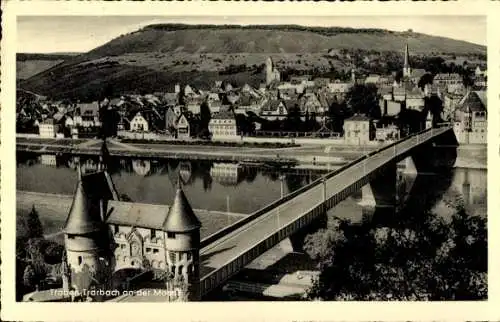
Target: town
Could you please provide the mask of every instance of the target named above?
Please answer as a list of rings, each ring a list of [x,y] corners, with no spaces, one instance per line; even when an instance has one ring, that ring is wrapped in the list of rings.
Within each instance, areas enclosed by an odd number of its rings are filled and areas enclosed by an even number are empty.
[[[51,68],[18,74],[16,116],[16,300],[28,302],[122,302],[340,300],[418,300],[483,299],[487,297],[486,224],[487,69],[484,46],[450,38],[445,46],[436,45],[442,38],[408,31],[294,26],[251,26],[154,24],[122,36],[112,35],[108,43],[50,62]],[[267,40],[244,48],[239,37],[258,40],[261,34],[297,37],[293,45],[308,37],[317,37],[303,48]],[[346,35],[353,42],[345,48],[332,48],[336,35]],[[354,45],[361,39],[370,39],[381,48]],[[23,54],[40,63],[44,54]],[[210,41],[190,41],[188,35],[197,39],[211,35]],[[318,68],[314,57],[324,60],[325,68]],[[330,39],[316,48],[316,40]]]
[[[353,65],[349,79],[313,78],[309,75],[292,75],[286,80],[282,80],[280,73],[269,57],[265,63],[265,80],[258,89],[247,84],[235,88],[230,82],[223,80],[216,81],[212,88],[198,89],[188,84],[176,84],[173,92],[158,92],[140,95],[123,93],[120,97],[104,97],[101,101],[87,102],[72,102],[68,100],[51,101],[42,96],[20,91],[17,102],[17,131],[20,136],[47,138],[66,138],[113,137],[134,141],[200,141],[252,143],[257,142],[293,142],[297,139],[304,143],[310,142],[330,144],[361,145],[370,145],[393,141],[439,123],[448,122],[452,124],[456,136],[460,144],[486,144],[487,131],[486,86],[487,72],[485,66],[463,62],[462,73],[442,73],[432,74],[424,69],[412,68],[410,49],[405,45],[403,69],[387,75],[371,74],[360,74]]]

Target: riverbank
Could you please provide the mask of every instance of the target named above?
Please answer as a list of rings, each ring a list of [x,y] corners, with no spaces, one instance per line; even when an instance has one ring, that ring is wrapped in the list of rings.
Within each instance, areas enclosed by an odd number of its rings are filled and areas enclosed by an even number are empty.
[[[460,145],[457,150],[457,159],[454,167],[462,168],[481,169],[487,169],[487,144],[470,144],[468,145]]]
[[[165,143],[129,143],[113,140],[109,140],[107,144],[110,155],[120,157],[141,158],[174,159],[204,160],[238,162],[268,162],[288,165],[303,164],[315,164],[320,163],[338,165],[354,159],[365,153],[370,152],[383,145],[371,146],[336,146],[332,147],[320,145],[298,146],[285,146],[278,148],[261,147],[257,145],[245,146],[225,146],[185,145]],[[84,141],[80,140],[75,145],[71,140],[41,139],[32,140],[24,138],[16,142],[17,151],[41,154],[100,155],[101,141],[95,140]]]
[[[35,208],[43,225],[45,237],[54,239],[58,241],[62,241],[62,237],[59,233],[63,227],[70,209],[73,197],[69,195],[42,193],[18,190],[16,193],[16,233],[17,237],[22,237],[25,233],[24,219],[31,212],[33,205]],[[217,211],[194,209],[195,213],[202,223],[201,234],[201,238],[206,237],[225,227],[233,223],[248,215],[239,213],[229,213]]]

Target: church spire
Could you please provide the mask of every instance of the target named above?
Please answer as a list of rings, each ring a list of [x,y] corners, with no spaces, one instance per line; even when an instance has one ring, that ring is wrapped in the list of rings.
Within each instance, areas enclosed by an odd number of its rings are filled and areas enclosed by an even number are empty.
[[[409,66],[409,51],[408,44],[406,44],[405,49],[404,66],[404,68],[408,68]]]
[[[410,60],[409,53],[408,43],[406,43],[405,50],[404,58],[403,75],[405,77],[409,77],[411,74]]]

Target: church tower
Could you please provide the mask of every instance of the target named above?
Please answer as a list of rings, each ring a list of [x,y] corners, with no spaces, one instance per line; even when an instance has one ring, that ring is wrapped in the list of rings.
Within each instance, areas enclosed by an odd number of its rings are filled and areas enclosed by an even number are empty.
[[[166,235],[166,258],[167,268],[171,278],[168,283],[170,288],[179,292],[179,298],[175,300],[188,301],[196,301],[200,300],[200,290],[199,286],[200,280],[199,266],[200,254],[200,232],[201,224],[192,209],[179,183],[174,200],[163,225],[163,229]]]
[[[97,294],[86,294],[82,293],[90,290],[103,291],[107,289],[111,279],[111,275],[114,269],[114,258],[111,249],[111,244],[106,226],[102,219],[97,207],[91,207],[89,200],[83,185],[80,168],[78,166],[78,182],[70,210],[63,230],[65,237],[65,249],[66,257],[63,263],[64,267],[63,282],[66,291],[73,291],[79,295],[80,300],[90,300],[102,301],[105,296]]]
[[[274,79],[273,67],[273,63],[271,57],[268,57],[266,61],[266,85],[269,85]]]
[[[404,57],[403,76],[404,77],[410,77],[411,75],[411,69],[410,64],[409,51],[408,44],[406,44]]]

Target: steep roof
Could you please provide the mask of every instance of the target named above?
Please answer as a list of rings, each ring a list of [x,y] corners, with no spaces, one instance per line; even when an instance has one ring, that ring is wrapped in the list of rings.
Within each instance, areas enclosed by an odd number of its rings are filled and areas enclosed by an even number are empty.
[[[168,214],[163,225],[163,230],[170,232],[188,232],[197,229],[201,228],[201,223],[194,213],[181,187],[179,187],[176,192],[173,204],[169,210]]]
[[[67,234],[85,234],[99,231],[104,227],[99,213],[91,209],[87,195],[84,190],[83,184],[81,180],[78,180],[77,186],[69,213],[63,231]]]
[[[482,111],[486,111],[486,108],[479,97],[476,92],[471,91],[467,93],[467,94],[460,102],[458,105],[458,109],[462,110],[463,111],[469,111],[473,112],[478,111],[478,112]]]

